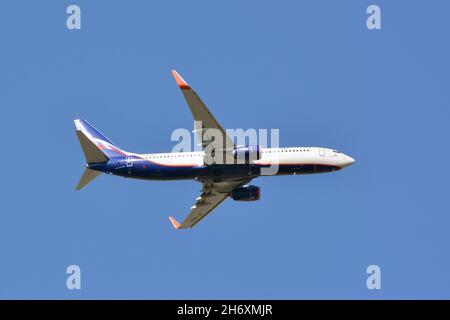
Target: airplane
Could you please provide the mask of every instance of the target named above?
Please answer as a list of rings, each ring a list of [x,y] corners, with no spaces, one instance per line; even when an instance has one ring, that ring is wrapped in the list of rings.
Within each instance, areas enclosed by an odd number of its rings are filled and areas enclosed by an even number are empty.
[[[176,71],[172,69],[172,73],[181,90],[195,120],[195,130],[201,142],[204,151],[138,154],[126,151],[117,146],[85,120],[75,119],[76,133],[86,160],[86,168],[76,188],[80,190],[102,173],[130,178],[150,180],[170,180],[191,179],[202,183],[202,192],[191,209],[190,213],[181,224],[174,217],[168,216],[175,229],[191,229],[228,198],[238,201],[255,201],[260,199],[260,188],[249,184],[252,179],[261,176],[262,170],[271,166],[276,166],[276,175],[316,174],[336,171],[356,163],[352,157],[333,149],[318,147],[267,148],[249,145],[236,145],[212,114],[198,95]],[[218,155],[235,162],[214,162]],[[220,132],[222,139],[213,139],[211,132]]]

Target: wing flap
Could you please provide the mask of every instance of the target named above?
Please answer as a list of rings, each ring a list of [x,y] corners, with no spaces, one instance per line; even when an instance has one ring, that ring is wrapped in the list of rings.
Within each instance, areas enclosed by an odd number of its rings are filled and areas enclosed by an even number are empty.
[[[189,215],[183,222],[179,227],[181,229],[192,228],[210,213],[218,206],[224,201],[228,198],[228,194],[218,193],[212,197],[208,198],[208,203],[203,205],[201,203],[201,199],[199,204],[194,207]]]

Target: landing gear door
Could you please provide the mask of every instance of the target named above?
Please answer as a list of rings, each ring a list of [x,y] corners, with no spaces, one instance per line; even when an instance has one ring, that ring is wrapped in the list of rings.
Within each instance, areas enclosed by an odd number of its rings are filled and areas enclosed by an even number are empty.
[[[325,149],[323,148],[319,148],[319,155],[323,157],[325,156]]]

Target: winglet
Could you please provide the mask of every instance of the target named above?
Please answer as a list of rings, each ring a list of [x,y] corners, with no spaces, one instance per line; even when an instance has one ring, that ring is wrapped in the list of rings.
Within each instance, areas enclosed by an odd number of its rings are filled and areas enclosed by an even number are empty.
[[[170,220],[172,224],[175,229],[179,229],[180,228],[180,224],[174,217],[170,216],[169,215],[169,220]]]
[[[190,87],[184,79],[174,70],[172,70],[172,74],[174,77],[177,83],[181,89],[190,89]]]

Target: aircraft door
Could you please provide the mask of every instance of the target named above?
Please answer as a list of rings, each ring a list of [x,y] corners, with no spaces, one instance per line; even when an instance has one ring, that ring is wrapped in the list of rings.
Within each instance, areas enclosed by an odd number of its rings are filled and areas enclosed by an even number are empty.
[[[319,148],[319,155],[323,157],[325,156],[325,149],[323,148]]]
[[[130,156],[126,156],[126,167],[132,167],[133,163],[132,162],[132,157]]]

